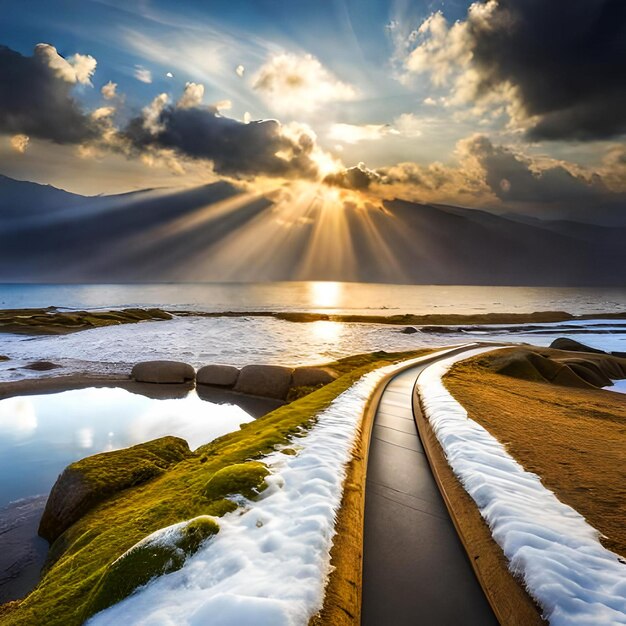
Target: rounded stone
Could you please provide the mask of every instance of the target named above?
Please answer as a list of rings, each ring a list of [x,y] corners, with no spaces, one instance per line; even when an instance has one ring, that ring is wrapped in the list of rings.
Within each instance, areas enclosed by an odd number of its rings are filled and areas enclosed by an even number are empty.
[[[337,375],[323,368],[311,367],[298,367],[293,371],[292,386],[297,387],[303,387],[325,385],[335,380]]]
[[[225,365],[208,365],[199,369],[196,374],[196,384],[200,384],[232,388],[236,384],[239,374],[239,370],[237,367]]]
[[[285,399],[291,385],[292,377],[292,369],[287,367],[268,365],[249,365],[242,368],[235,386],[234,390],[241,393],[246,394],[279,399]]]
[[[193,381],[195,377],[195,369],[190,365],[182,362],[162,360],[164,361],[147,361],[136,364],[132,369],[131,376],[136,382],[155,383],[183,383],[189,381]]]

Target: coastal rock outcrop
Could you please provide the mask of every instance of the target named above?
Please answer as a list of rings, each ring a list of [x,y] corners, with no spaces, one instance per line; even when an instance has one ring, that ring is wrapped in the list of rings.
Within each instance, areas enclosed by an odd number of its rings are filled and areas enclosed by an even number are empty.
[[[409,326],[406,327],[400,331],[403,334],[413,334],[418,333],[418,331],[415,327]]]
[[[537,350],[515,349],[490,359],[488,366],[491,370],[497,373],[525,380],[541,382],[549,382],[557,385],[581,388],[601,388],[611,385],[613,380],[626,378],[626,359],[622,359],[606,354],[588,353],[584,356],[564,355],[552,350]]]
[[[200,384],[232,388],[236,384],[239,374],[239,370],[237,367],[225,365],[208,365],[199,369],[196,374],[196,383]]]
[[[58,478],[51,491],[39,527],[39,535],[52,543],[66,530],[90,510],[114,494],[123,490],[146,482],[159,475],[168,467],[192,455],[186,440],[176,437],[168,436],[121,450],[94,455],[69,465]]]
[[[151,383],[159,383],[170,384],[183,383],[194,380],[195,376],[195,370],[191,365],[181,362],[164,360],[162,361],[147,361],[138,363],[132,368],[131,376],[136,382]]]
[[[234,390],[241,393],[274,398],[282,400],[286,398],[291,385],[293,369],[287,367],[271,365],[249,365],[242,368],[235,386]]]
[[[298,367],[293,371],[292,380],[292,387],[315,387],[325,385],[335,380],[338,377],[335,373],[323,368],[317,367]]]
[[[61,366],[55,363],[48,361],[37,361],[27,365],[22,368],[34,371],[49,371],[49,370],[61,368]]]
[[[606,352],[585,345],[573,339],[565,337],[559,337],[550,344],[550,348],[560,350],[567,351],[584,352],[598,354],[607,354]]]

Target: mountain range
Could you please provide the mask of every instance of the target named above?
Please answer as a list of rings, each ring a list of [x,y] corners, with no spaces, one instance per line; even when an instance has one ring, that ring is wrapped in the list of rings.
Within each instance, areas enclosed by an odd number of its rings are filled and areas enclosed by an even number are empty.
[[[255,194],[224,181],[189,189],[152,189],[111,196],[86,197],[47,186],[0,176],[0,282],[133,282],[202,281],[341,280],[386,283],[579,286],[622,286],[626,285],[626,229],[563,221],[547,221],[519,215],[500,215],[476,209],[393,200],[374,210],[339,204],[334,208],[312,201],[305,210],[293,208],[271,195]]]

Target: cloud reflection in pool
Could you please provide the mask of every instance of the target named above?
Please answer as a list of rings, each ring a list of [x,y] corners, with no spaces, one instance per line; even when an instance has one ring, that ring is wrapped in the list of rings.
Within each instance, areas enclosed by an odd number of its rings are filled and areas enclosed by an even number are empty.
[[[254,419],[242,409],[232,405],[219,405],[201,400],[193,390],[182,399],[155,400],[117,388],[90,388],[53,394],[18,397],[0,400],[0,508],[19,498],[48,492],[60,472],[70,463],[86,456],[125,447],[166,435],[174,435],[186,439],[192,450]]]

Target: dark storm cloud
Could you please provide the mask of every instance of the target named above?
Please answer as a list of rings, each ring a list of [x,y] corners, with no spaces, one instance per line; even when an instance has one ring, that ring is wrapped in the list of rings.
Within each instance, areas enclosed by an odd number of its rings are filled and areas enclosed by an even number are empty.
[[[465,141],[462,145],[468,156],[474,157],[484,172],[485,182],[497,197],[504,201],[516,203],[520,202],[541,204],[548,203],[560,203],[579,204],[619,197],[624,200],[623,194],[613,194],[604,184],[597,174],[588,179],[574,174],[561,165],[557,164],[539,169],[531,166],[531,161],[502,146],[494,146],[487,137],[479,135]]]
[[[206,159],[213,162],[215,171],[221,174],[250,176],[259,175],[314,178],[317,174],[317,167],[312,158],[312,153],[315,148],[315,138],[302,130],[287,132],[276,120],[267,120],[244,123],[222,116],[212,107],[179,108],[166,104],[154,114],[147,113],[148,109],[144,110],[144,115],[132,120],[125,133],[136,149],[159,148],[173,149],[181,155],[196,159]]]
[[[495,3],[495,7],[486,19],[468,19],[473,64],[480,74],[479,91],[486,92],[507,82],[517,88],[517,96],[527,115],[539,118],[527,132],[531,139],[574,139],[587,140],[611,137],[626,132],[626,2],[622,0],[501,0]]]
[[[0,46],[0,132],[14,134],[21,133],[33,137],[48,139],[61,144],[82,142],[97,136],[97,129],[89,117],[85,115],[78,104],[71,96],[71,91],[75,83],[60,75],[60,68],[54,69],[50,64],[49,46],[38,46],[34,55],[29,58],[5,46]]]
[[[362,162],[357,165],[328,175],[324,178],[324,182],[329,185],[356,190],[363,190],[368,188],[372,182],[381,182],[381,176],[374,170],[368,169]]]

